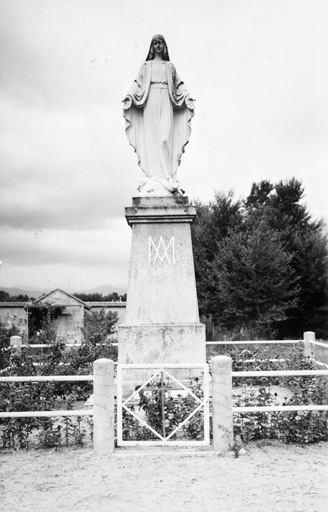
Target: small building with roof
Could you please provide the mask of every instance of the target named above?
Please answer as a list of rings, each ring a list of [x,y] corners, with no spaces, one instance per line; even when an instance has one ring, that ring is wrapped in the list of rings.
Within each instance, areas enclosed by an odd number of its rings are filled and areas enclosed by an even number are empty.
[[[0,302],[0,320],[3,325],[8,329],[14,326],[18,328],[23,339],[23,343],[27,341],[28,333],[28,313],[27,308],[32,302]]]
[[[69,343],[81,343],[84,336],[83,332],[85,316],[88,311],[94,310],[98,311],[104,309],[106,313],[109,311],[118,313],[118,320],[117,325],[124,323],[124,319],[126,306],[126,302],[121,301],[105,302],[85,302],[78,298],[60,289],[56,289],[31,302],[0,302],[0,320],[8,329],[14,325],[18,328],[23,339],[23,343],[28,343],[28,327],[29,309],[32,305],[43,304],[50,304],[60,308],[60,313],[56,320],[58,337],[62,337]]]
[[[57,335],[66,339],[68,343],[81,343],[83,336],[84,318],[86,310],[90,310],[90,306],[86,303],[72,295],[60,289],[56,289],[42,296],[33,302],[33,305],[42,304],[50,304],[59,308],[62,311],[56,320],[57,324]]]

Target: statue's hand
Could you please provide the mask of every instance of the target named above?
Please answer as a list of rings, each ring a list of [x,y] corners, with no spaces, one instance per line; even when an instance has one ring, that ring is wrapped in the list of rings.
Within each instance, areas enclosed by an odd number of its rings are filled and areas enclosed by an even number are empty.
[[[185,103],[188,109],[189,108],[190,110],[194,110],[195,108],[194,101],[190,96],[189,94],[185,99]]]
[[[132,100],[131,95],[130,97],[129,95],[125,97],[123,101],[123,110],[128,110],[132,105]]]

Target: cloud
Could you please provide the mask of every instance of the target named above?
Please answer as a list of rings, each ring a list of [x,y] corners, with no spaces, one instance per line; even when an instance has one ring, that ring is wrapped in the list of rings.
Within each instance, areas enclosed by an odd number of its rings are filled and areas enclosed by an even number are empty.
[[[75,229],[77,223],[87,228],[105,226],[110,218],[122,216],[125,196],[118,191],[126,189],[126,176],[121,170],[121,157],[114,142],[114,135],[111,136],[112,125],[108,123],[108,114],[102,109],[94,109],[92,119],[83,111],[60,111],[48,112],[42,109],[24,108],[7,102],[0,105],[5,115],[0,122],[5,133],[0,142],[0,149],[2,157],[1,190],[1,225],[30,229],[39,223],[43,228],[54,228]],[[120,140],[127,146],[123,133]],[[5,131],[4,118],[9,120]],[[123,123],[120,118],[123,132]]]
[[[127,260],[127,249],[130,239],[129,229],[124,220],[111,221],[107,231],[94,229],[90,230],[78,229],[74,232],[66,230],[44,230],[41,226],[36,225],[34,231],[2,229],[1,250],[1,259],[5,262],[10,261],[11,264],[25,266],[35,266],[49,264],[82,265],[86,267],[116,263]]]
[[[105,0],[14,0],[0,3],[0,21],[2,74],[0,104],[0,212],[2,277],[26,283],[49,279],[58,283],[62,276],[101,281],[107,269],[114,269],[113,278],[127,273],[130,233],[124,218],[124,207],[129,206],[142,175],[137,166],[137,159],[125,136],[121,105],[122,98],[130,86],[147,52],[151,35],[161,32],[166,36],[172,61],[192,94],[196,97],[196,115],[192,123],[192,134],[178,174],[182,186],[191,198],[212,199],[214,190],[235,189],[236,195],[249,194],[252,182],[266,178],[274,182],[292,176],[303,180],[310,209],[317,215],[328,215],[326,198],[328,154],[326,140],[328,129],[328,105],[325,99],[328,86],[328,40],[326,26],[327,8],[321,1],[309,4],[293,0],[286,4],[255,1],[250,5],[242,1],[208,1],[205,10],[202,2],[168,0],[156,5],[152,0],[112,2]]]

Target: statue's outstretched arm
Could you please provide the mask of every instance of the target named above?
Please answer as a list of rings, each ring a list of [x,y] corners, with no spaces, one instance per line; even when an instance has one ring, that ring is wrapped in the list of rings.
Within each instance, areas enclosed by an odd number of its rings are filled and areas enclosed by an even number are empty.
[[[122,103],[123,101],[123,110],[128,110],[132,105],[132,98],[129,94],[123,99]]]
[[[188,109],[193,110],[195,109],[195,106],[194,101],[196,101],[192,98],[191,97],[189,93],[188,94],[185,99],[185,103]]]

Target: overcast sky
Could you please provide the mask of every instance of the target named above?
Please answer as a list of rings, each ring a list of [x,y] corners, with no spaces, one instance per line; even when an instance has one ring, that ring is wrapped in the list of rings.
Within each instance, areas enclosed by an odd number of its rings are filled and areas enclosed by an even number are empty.
[[[131,231],[124,218],[124,207],[129,205],[142,176],[135,155],[126,138],[121,103],[147,54],[151,37],[158,32],[166,36],[171,60],[196,102],[196,114],[192,122],[192,133],[178,173],[179,181],[189,197],[207,202],[213,198],[214,191],[234,189],[236,199],[247,195],[253,183],[265,178],[275,182],[293,177],[302,180],[306,192],[305,201],[314,217],[328,217],[328,28],[328,2],[324,0],[169,0],[158,2],[150,0],[2,0],[0,6],[1,95],[0,100],[0,261],[0,287],[23,285],[38,288],[62,288],[69,292],[81,291],[103,284],[127,287]]]

